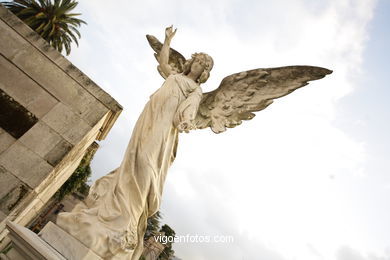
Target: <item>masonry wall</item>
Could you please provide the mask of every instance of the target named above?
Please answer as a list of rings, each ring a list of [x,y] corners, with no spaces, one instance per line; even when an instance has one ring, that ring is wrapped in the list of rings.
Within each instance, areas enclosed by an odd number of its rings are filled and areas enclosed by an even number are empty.
[[[6,235],[5,224],[8,219],[24,226],[34,218],[42,207],[74,171],[89,145],[95,140],[100,140],[105,137],[122,110],[121,106],[111,97],[59,53],[50,46],[38,35],[5,8],[0,5],[0,242]]]

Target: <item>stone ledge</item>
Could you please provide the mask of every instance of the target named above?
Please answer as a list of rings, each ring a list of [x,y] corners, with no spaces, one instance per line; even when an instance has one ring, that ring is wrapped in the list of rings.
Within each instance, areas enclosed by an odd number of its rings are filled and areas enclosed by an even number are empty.
[[[45,241],[58,251],[62,255],[67,259],[72,260],[77,260],[81,259],[86,260],[97,260],[102,259],[78,240],[63,230],[58,226],[51,222],[49,222],[42,230],[39,234],[39,237]]]
[[[9,230],[9,234],[12,240],[13,245],[18,254],[26,259],[41,260],[47,259],[54,260],[67,260],[65,258],[49,245],[30,230],[12,222],[8,221],[7,224],[7,229]]]
[[[12,249],[0,256],[0,259],[15,260],[25,259],[32,260],[102,260],[102,258],[97,255],[78,240],[50,221],[38,235],[34,233],[30,230],[22,226],[7,220],[7,228],[9,231],[9,236],[12,241]]]

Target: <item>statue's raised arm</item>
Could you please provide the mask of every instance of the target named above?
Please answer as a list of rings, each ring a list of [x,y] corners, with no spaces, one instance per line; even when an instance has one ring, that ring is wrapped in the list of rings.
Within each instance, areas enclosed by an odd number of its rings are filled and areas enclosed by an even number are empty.
[[[155,52],[155,57],[159,64],[157,68],[161,76],[165,79],[170,75],[183,72],[184,65],[186,61],[185,57],[175,50],[169,47],[172,39],[176,33],[177,29],[173,31],[173,27],[166,27],[165,34],[165,39],[163,44],[155,37],[151,35],[146,36],[149,43],[152,48]]]

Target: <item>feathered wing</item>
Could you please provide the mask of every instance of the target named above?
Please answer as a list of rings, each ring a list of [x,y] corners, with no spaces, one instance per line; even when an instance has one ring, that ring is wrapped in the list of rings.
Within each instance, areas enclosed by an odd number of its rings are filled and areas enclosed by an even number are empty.
[[[171,48],[170,47],[169,58],[169,65],[170,65],[172,69],[178,73],[182,73],[183,71],[184,64],[186,60],[184,56],[177,51]],[[163,45],[155,36],[150,35],[146,35],[149,44],[155,52],[154,56],[159,63],[158,55],[159,55]],[[166,76],[160,68],[159,65],[157,68],[161,76],[165,79],[168,77]]]
[[[211,92],[204,93],[194,122],[197,129],[202,129],[207,127],[211,127],[212,131],[216,133],[226,132],[226,128],[232,128],[242,123],[242,120],[251,120],[255,115],[253,112],[262,110],[271,104],[274,99],[287,95],[295,90],[308,84],[308,81],[320,79],[333,72],[332,71],[321,67],[305,66],[289,66],[285,67],[258,69],[233,74],[224,78],[218,88]]]

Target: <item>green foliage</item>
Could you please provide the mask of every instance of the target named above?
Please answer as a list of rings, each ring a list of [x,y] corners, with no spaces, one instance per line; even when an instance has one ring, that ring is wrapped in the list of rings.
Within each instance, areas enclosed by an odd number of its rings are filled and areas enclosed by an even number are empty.
[[[175,232],[171,227],[166,224],[165,224],[161,227],[160,232],[164,232],[165,236],[175,236],[176,233]]]
[[[62,185],[55,195],[58,201],[62,200],[66,195],[77,191],[86,196],[88,195],[89,189],[89,185],[86,183],[91,175],[91,170],[90,163],[92,160],[94,155],[98,149],[98,145],[94,142],[87,150],[82,159],[79,165],[68,180]]]
[[[150,237],[157,233],[160,227],[160,223],[161,215],[159,211],[158,212],[147,219],[147,228],[144,236],[144,240],[146,240]]]
[[[163,260],[168,260],[172,258],[173,257],[175,252],[172,248],[172,243],[168,242],[166,245],[166,246],[162,252],[159,256],[158,259]],[[161,227],[160,232],[164,232],[165,236],[175,236],[175,231],[167,225],[165,224]]]
[[[160,229],[160,224],[161,216],[160,212],[157,212],[157,213],[147,219],[147,229],[145,233],[144,240],[146,240],[153,236],[158,234],[160,232],[164,232],[165,237],[166,236],[175,236],[175,231],[167,225],[165,223]],[[163,260],[167,260],[171,259],[174,255],[174,250],[172,250],[172,243],[168,243],[164,246],[166,246],[159,256],[158,259]]]
[[[67,55],[69,55],[71,51],[71,42],[75,42],[78,47],[78,40],[76,39],[81,37],[78,29],[82,23],[86,24],[86,22],[74,17],[80,15],[79,13],[69,13],[79,4],[74,0],[16,0],[9,2],[0,2],[40,35],[42,37],[51,45],[60,52],[65,49]]]
[[[80,165],[71,176],[61,187],[57,192],[55,195],[56,197],[59,201],[63,199],[66,195],[72,193],[81,189],[80,192],[84,194],[88,194],[88,188],[86,187],[86,183],[91,175],[91,169],[89,164],[87,165]]]

